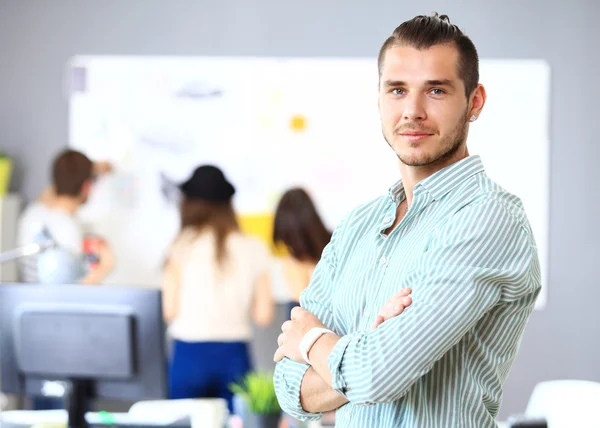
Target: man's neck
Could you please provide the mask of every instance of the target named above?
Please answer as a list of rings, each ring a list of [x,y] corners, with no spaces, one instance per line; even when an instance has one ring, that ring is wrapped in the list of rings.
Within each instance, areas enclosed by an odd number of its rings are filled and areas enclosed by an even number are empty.
[[[74,215],[79,208],[81,204],[79,198],[68,196],[62,195],[60,196],[56,196],[52,204],[52,208],[58,210],[66,212],[70,215]]]
[[[413,194],[413,190],[417,183],[421,181],[446,167],[455,163],[469,156],[467,147],[465,146],[453,156],[441,162],[436,162],[432,164],[423,166],[410,166],[405,164],[400,161],[400,171],[403,185],[406,197],[406,201],[409,208],[412,204]]]

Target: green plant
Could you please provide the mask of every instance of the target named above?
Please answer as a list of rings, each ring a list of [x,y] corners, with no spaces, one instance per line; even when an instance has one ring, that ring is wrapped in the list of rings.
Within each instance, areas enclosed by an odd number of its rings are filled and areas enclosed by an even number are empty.
[[[242,397],[251,412],[258,414],[275,414],[281,411],[275,392],[273,380],[273,375],[269,373],[255,372],[249,372],[240,383],[235,383],[230,385],[230,389],[233,393]]]

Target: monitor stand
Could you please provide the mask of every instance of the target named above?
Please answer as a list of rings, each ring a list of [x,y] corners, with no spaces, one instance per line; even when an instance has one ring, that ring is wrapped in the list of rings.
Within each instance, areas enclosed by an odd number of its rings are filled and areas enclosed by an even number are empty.
[[[90,403],[92,396],[92,382],[85,379],[71,379],[70,381],[71,387],[66,397],[66,402],[68,414],[68,428],[88,428],[88,424],[85,418],[85,414],[90,408]]]

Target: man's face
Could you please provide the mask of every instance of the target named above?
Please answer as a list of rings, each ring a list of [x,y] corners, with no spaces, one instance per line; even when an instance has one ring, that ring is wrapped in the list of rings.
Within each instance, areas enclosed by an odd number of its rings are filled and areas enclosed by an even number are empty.
[[[459,54],[455,47],[450,45],[437,45],[425,50],[418,50],[409,46],[396,46],[387,50],[381,70],[378,102],[384,137],[403,164],[410,166],[422,166],[442,164],[453,156],[465,144],[468,130],[468,101],[465,95],[464,82],[458,77],[458,66]]]

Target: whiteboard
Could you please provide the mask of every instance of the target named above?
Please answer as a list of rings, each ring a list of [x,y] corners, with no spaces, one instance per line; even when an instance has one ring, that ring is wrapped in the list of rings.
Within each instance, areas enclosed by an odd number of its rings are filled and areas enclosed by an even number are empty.
[[[377,68],[375,59],[309,58],[183,57],[133,57],[83,56],[72,59],[68,69],[70,145],[96,160],[110,160],[115,167],[115,173],[100,180],[80,217],[113,245],[118,266],[107,282],[126,285],[157,286],[167,247],[178,232],[178,211],[173,184],[184,181],[198,164],[212,163],[221,167],[237,189],[233,205],[245,220],[241,222],[267,236],[270,217],[282,192],[295,185],[308,188],[328,226],[332,228],[355,206],[384,193],[399,177],[396,157],[383,139],[377,108]],[[547,275],[549,156],[548,128],[550,71],[546,62],[534,60],[481,60],[480,74],[489,98],[480,119],[470,127],[469,146],[472,154],[480,154],[490,177],[523,199],[539,248],[544,286]],[[545,285],[537,307],[545,305]]]

